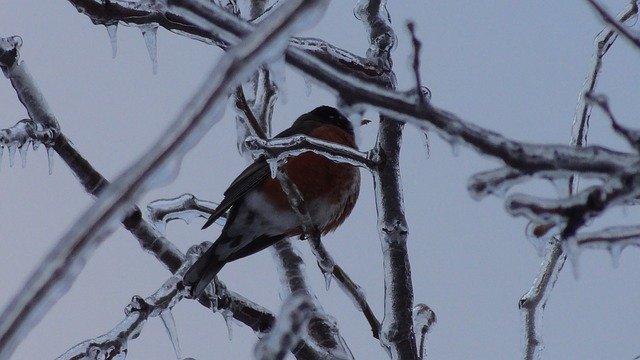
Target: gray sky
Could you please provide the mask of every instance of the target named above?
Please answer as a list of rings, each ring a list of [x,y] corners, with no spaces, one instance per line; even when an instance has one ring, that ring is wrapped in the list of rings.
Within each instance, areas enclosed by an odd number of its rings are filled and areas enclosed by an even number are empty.
[[[591,62],[593,39],[603,26],[583,1],[409,1],[390,1],[389,9],[399,42],[393,58],[401,90],[414,86],[409,64],[409,40],[404,24],[409,18],[417,22],[418,37],[423,41],[422,77],[433,94],[433,103],[470,121],[526,142],[567,143],[578,95]],[[410,234],[409,243],[416,302],[424,302],[434,309],[439,320],[428,340],[431,359],[495,359],[520,357],[522,327],[517,301],[530,287],[541,261],[524,235],[525,220],[508,217],[499,198],[474,202],[465,190],[468,177],[476,172],[497,167],[499,163],[462,148],[457,151],[433,134],[430,159],[425,156],[420,133],[408,126],[403,143],[402,172]],[[132,163],[163,132],[220,56],[220,50],[159,29],[159,72],[154,77],[141,34],[137,28],[119,27],[117,59],[113,60],[106,30],[93,24],[65,1],[3,0],[0,6],[0,36],[19,35],[23,38],[22,56],[40,86],[66,134],[86,158],[110,180]],[[631,359],[640,354],[637,337],[640,259],[635,249],[625,250],[619,267],[614,269],[606,251],[586,251],[580,256],[579,279],[566,267],[549,299],[544,318],[545,359]],[[170,275],[154,258],[142,252],[130,234],[120,229],[99,248],[73,286],[17,349],[14,359],[54,358],[81,341],[107,332],[123,318],[123,309],[133,295],[148,296]],[[47,175],[46,153],[29,151],[27,168],[9,168],[6,150],[0,173],[0,301],[3,308],[49,249],[92,202],[61,160],[56,158],[53,176]],[[154,190],[139,203],[143,208],[151,200],[188,193],[215,201],[245,164],[236,152],[233,112],[228,110],[224,119],[184,160],[179,178],[169,186]],[[362,194],[353,214],[337,232],[323,239],[335,258],[365,290],[376,313],[382,315],[382,273],[371,177],[363,172]],[[256,338],[249,328],[234,326],[233,341],[228,341],[224,321],[193,302],[183,300],[174,310],[184,356],[206,359],[249,358]],[[325,292],[324,281],[305,243],[298,243],[308,261],[310,278],[325,308],[336,320],[357,359],[385,358],[363,317],[335,284]],[[622,123],[637,124],[638,54],[620,38],[607,56],[598,89],[610,96],[611,106]],[[220,275],[230,288],[277,312],[279,307],[277,278],[269,251],[226,266]],[[352,14],[353,1],[334,1],[320,24],[303,35],[322,38],[361,55],[367,48],[365,31]],[[303,78],[288,68],[285,93],[276,107],[274,130],[284,129],[300,114],[320,104],[335,104],[335,98],[315,84],[307,98]],[[160,319],[152,319],[129,347],[131,359],[175,359]],[[200,232],[200,223],[170,223],[166,236],[184,250],[194,243],[217,238],[218,227]],[[0,81],[0,128],[7,128],[27,115],[8,81]],[[598,111],[594,112],[589,140],[596,143],[627,150]],[[612,211],[590,228],[633,223],[638,211],[629,208]],[[537,181],[514,190],[552,197],[557,195],[551,184]],[[376,123],[361,128],[361,148],[368,149],[375,140]],[[610,0],[605,3],[614,14],[626,6],[627,0]]]

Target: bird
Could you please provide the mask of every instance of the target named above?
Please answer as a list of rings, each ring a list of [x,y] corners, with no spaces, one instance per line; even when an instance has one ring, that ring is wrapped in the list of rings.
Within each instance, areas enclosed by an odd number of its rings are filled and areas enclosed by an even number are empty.
[[[211,214],[203,227],[204,230],[228,211],[226,221],[219,237],[195,262],[186,272],[183,278],[183,284],[190,287],[192,298],[198,298],[225,264],[245,257],[267,248],[279,241],[288,237],[304,235],[298,216],[291,208],[278,180],[271,178],[269,166],[265,157],[259,157],[235,178],[224,193],[224,197],[220,204]],[[355,166],[330,160],[321,155],[308,151],[290,159],[281,167],[300,191],[315,227],[324,235],[335,230],[350,215],[358,198],[360,186],[360,172]],[[298,117],[291,126],[274,137],[281,138],[300,134],[357,149],[353,125],[339,110],[329,106],[320,106]]]

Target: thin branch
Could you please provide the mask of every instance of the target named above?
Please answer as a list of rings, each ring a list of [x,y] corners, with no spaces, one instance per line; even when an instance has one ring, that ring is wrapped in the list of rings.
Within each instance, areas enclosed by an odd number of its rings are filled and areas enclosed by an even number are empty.
[[[306,152],[311,151],[333,161],[371,169],[377,165],[371,152],[365,153],[346,146],[326,141],[303,135],[294,135],[294,136],[283,138],[273,138],[266,141],[258,138],[248,138],[245,142],[249,150],[257,152],[259,154],[266,154],[270,158],[279,163],[290,157],[297,156]]]
[[[521,311],[525,328],[524,335],[524,360],[531,360],[538,359],[542,348],[542,340],[538,323],[541,321],[543,312],[549,295],[556,281],[565,261],[566,257],[563,253],[562,246],[559,241],[555,241],[551,245],[541,266],[540,271],[531,288],[519,301],[519,307]]]
[[[265,60],[265,56],[278,50],[278,45],[302,24],[310,13],[316,13],[327,3],[323,1],[294,1],[284,4],[267,19],[260,24],[257,31],[248,37],[242,44],[229,50],[222,58],[211,75],[178,119],[145,156],[138,161],[108,187],[92,207],[82,216],[60,240],[25,284],[22,290],[13,298],[0,317],[0,358],[10,356],[20,341],[68,289],[93,251],[114,227],[114,222],[124,218],[130,206],[155,180],[157,184],[160,169],[175,174],[176,169],[166,164],[177,166],[181,157],[219,120],[219,116],[209,116],[210,112],[219,114],[229,93],[229,86],[236,86]]]
[[[613,129],[621,136],[625,139],[630,146],[637,152],[640,152],[640,130],[636,130],[628,128],[624,126],[619,123],[611,110],[606,96],[602,95],[597,95],[592,93],[588,93],[584,96],[589,102],[594,103],[603,111],[610,121]]]
[[[419,360],[425,360],[427,355],[426,346],[426,339],[427,335],[431,330],[437,321],[437,318],[435,313],[430,307],[425,304],[420,303],[416,305],[413,309],[413,321],[414,329],[418,330],[420,335],[420,339],[418,349]]]
[[[614,17],[607,12],[596,0],[586,0],[600,16],[604,22],[613,28],[619,34],[634,44],[634,46],[640,50],[640,37],[631,33],[631,31],[623,24]],[[635,8],[634,10],[637,14],[637,5],[636,1],[632,0],[630,5]]]
[[[185,194],[171,199],[161,199],[153,201],[147,205],[147,217],[153,222],[155,227],[162,231],[166,226],[169,221],[180,219],[188,223],[191,219],[199,217],[208,218],[218,205],[217,203],[198,199],[193,194]],[[221,217],[224,222],[225,215]]]
[[[591,111],[591,106],[585,99],[585,95],[594,92],[602,67],[604,57],[617,38],[617,33],[608,27],[605,27],[596,37],[594,42],[596,46],[592,59],[592,66],[590,71],[585,80],[579,99],[574,118],[572,129],[571,145],[582,147],[586,145]],[[619,22],[626,23],[637,17],[638,9],[636,0],[632,0],[628,6],[618,16]],[[575,192],[577,189],[577,179],[575,175],[572,175],[569,180],[569,190]]]
[[[185,261],[181,268],[160,287],[155,293],[144,299],[138,296],[134,296],[130,304],[126,307],[125,312],[126,317],[115,327],[107,333],[98,337],[81,342],[56,359],[59,360],[67,360],[80,359],[85,357],[111,359],[126,355],[128,341],[139,336],[147,320],[151,317],[160,316],[164,311],[169,311],[182,299],[187,296],[187,292],[182,284],[182,277],[184,273],[196,258],[192,257],[189,261]]]

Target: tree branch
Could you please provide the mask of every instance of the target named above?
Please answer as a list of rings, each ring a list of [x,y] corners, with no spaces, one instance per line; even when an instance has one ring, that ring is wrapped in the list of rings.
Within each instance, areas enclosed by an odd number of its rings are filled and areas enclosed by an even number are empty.
[[[611,15],[595,0],[586,0],[591,6],[600,16],[604,22],[629,41],[637,48],[640,50],[640,37],[631,33],[623,24]],[[631,0],[630,6],[634,9],[632,10],[637,13],[637,4],[635,0]]]

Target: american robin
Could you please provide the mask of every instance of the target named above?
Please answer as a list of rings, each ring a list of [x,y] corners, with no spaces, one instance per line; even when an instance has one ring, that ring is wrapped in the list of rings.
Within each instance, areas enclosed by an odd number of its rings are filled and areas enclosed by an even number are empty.
[[[193,265],[184,276],[184,284],[190,286],[193,297],[198,297],[226,263],[248,256],[266,248],[286,237],[301,235],[302,231],[299,219],[290,207],[288,200],[281,188],[278,180],[270,178],[270,169],[264,157],[258,159],[244,170],[231,184],[224,194],[225,197],[203,226],[204,230],[229,209],[226,222],[219,237],[212,245]],[[352,211],[359,193],[360,181],[359,170],[352,165],[334,162],[313,152],[306,152],[298,156],[290,158],[284,166],[284,171],[301,192],[310,214],[313,224],[324,235],[336,229]],[[352,124],[335,107],[321,106],[301,116],[287,129],[278,134],[278,138],[301,134],[347,146],[357,149]]]

